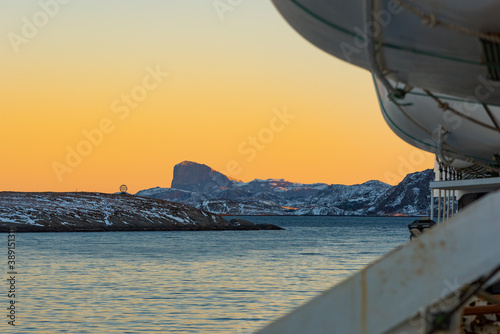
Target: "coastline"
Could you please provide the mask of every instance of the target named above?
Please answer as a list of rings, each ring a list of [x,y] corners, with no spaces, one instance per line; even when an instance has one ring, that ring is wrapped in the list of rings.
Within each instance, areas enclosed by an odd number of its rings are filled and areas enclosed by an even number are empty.
[[[30,232],[100,232],[123,231],[212,231],[235,230],[279,230],[283,228],[269,224],[255,224],[247,220],[239,219],[226,220],[223,216],[202,211],[186,205],[162,200],[145,198],[123,194],[88,193],[84,192],[72,193],[36,193],[0,192],[0,232],[6,233],[15,230],[16,233]]]

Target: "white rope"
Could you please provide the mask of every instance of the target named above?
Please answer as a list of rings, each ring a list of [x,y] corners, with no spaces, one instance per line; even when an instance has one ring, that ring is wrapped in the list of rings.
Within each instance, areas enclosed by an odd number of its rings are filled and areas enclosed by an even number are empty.
[[[500,35],[495,35],[478,31],[456,24],[439,20],[436,15],[431,13],[429,14],[414,6],[413,6],[405,0],[392,0],[395,4],[399,5],[420,18],[423,24],[432,27],[442,26],[442,27],[470,36],[497,43],[500,43]]]

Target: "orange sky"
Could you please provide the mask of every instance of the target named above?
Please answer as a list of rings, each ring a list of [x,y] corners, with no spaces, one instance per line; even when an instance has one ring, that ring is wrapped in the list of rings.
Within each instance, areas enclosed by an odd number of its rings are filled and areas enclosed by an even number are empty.
[[[0,130],[0,190],[25,191],[90,191],[113,192],[124,182],[132,192],[156,186],[170,187],[173,166],[184,160],[199,162],[244,181],[260,178],[280,178],[307,183],[317,182],[351,184],[377,179],[393,184],[399,182],[406,173],[433,167],[433,156],[413,148],[395,136],[384,122],[377,103],[370,74],[327,55],[304,40],[281,18],[269,0],[246,0],[220,17],[213,6],[213,1],[185,0],[181,1],[131,0],[126,2],[76,1],[62,4],[54,0],[45,0],[51,7],[42,8],[39,2],[32,0],[1,5],[0,24],[5,37],[0,40],[1,73],[0,92],[2,103]]]

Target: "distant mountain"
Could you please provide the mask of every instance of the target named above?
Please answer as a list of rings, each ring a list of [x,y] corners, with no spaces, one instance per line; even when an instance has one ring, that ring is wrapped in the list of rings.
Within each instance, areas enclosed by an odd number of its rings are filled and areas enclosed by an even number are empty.
[[[277,229],[281,228],[268,224],[254,224],[248,221],[236,219],[226,220],[222,216],[205,212],[183,204],[128,195],[77,192],[73,193],[34,193],[0,192],[0,232],[8,232],[14,229],[17,232],[116,231],[164,231],[179,230],[183,231],[198,230],[244,230]]]
[[[231,187],[233,179],[232,179],[221,173],[214,170],[206,165],[188,161],[185,161],[174,166],[174,174],[171,187],[177,189],[203,193],[222,187]]]
[[[431,199],[430,198],[430,190],[429,186],[430,182],[434,180],[434,174],[433,170],[429,169],[422,172],[408,174],[401,183],[391,188],[381,196],[378,198],[372,211],[368,211],[369,213],[373,212],[379,215],[381,215],[399,212],[409,215],[429,215]]]
[[[185,161],[174,167],[174,175],[171,188],[154,188],[140,191],[135,195],[140,196],[167,200],[187,204],[203,210],[219,214],[242,215],[391,215],[395,214],[424,215],[428,214],[429,208],[429,183],[433,176],[433,171],[429,170],[408,175],[399,185],[394,186],[378,181],[369,181],[362,184],[348,186],[344,185],[330,185],[322,183],[310,184],[296,183],[280,179],[255,180],[245,183],[228,177],[207,166],[193,162]]]

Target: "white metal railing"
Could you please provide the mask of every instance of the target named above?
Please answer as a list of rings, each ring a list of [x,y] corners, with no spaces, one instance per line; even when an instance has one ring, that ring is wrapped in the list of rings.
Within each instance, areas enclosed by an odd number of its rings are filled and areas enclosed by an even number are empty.
[[[438,224],[450,218],[454,217],[457,212],[458,207],[457,202],[456,190],[450,190],[436,189],[438,190],[431,189],[431,220],[435,220]]]

